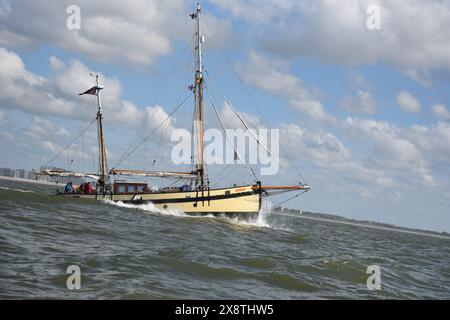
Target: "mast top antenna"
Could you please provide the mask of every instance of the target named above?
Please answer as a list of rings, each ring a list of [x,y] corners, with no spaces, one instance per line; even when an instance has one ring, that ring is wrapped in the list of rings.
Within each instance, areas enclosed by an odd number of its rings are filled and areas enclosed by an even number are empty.
[[[190,15],[191,18],[193,19],[197,19],[199,15],[201,12],[201,7],[199,2],[197,2],[196,12],[191,14]]]

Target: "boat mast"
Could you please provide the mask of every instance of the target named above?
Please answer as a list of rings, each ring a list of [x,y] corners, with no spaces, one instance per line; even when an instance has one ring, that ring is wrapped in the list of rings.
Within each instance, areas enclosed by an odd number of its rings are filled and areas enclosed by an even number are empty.
[[[199,132],[198,132],[200,140],[199,145],[199,157],[197,165],[197,174],[199,175],[200,181],[201,190],[205,190],[205,181],[206,173],[205,166],[204,143],[204,119],[203,82],[202,48],[202,43],[205,41],[201,33],[201,27],[200,18],[201,10],[200,3],[197,3],[196,13],[191,14],[191,18],[197,20],[197,44],[196,48],[197,52],[197,70],[195,76],[195,87],[196,99],[198,110],[198,118]]]
[[[98,126],[99,140],[100,167],[100,171],[101,175],[99,182],[103,189],[107,181],[107,177],[106,170],[107,172],[106,163],[106,149],[104,139],[103,120],[103,116],[100,92],[104,87],[99,86],[99,76],[97,73],[96,78],[96,88],[98,108],[97,117]]]

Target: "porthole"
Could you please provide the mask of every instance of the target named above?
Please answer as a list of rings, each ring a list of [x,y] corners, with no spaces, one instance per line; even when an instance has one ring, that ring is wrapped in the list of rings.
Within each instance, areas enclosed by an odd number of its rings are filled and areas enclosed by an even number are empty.
[[[197,203],[195,203],[194,202],[193,207],[197,207]]]
[[[169,207],[166,205],[164,205],[163,208],[166,209]]]

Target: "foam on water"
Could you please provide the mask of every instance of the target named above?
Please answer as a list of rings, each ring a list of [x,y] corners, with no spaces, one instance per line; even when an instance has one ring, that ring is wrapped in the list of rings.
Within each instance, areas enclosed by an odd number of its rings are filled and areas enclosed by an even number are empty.
[[[121,201],[117,202],[109,200],[104,200],[104,203],[124,208],[135,209],[141,210],[150,213],[161,215],[167,215],[180,217],[187,216],[185,213],[179,210],[161,210],[155,207],[153,203],[150,202],[145,204],[130,204],[122,202]]]
[[[124,208],[133,209],[137,209],[151,214],[164,215],[186,218],[209,219],[221,219],[236,225],[243,226],[266,228],[285,230],[287,229],[272,225],[268,222],[267,218],[271,211],[271,204],[269,200],[263,199],[260,213],[256,216],[252,218],[236,216],[232,217],[225,214],[216,215],[210,214],[199,216],[191,215],[187,214],[180,210],[163,210],[156,208],[156,206],[150,202],[145,204],[131,204],[120,202],[116,202],[109,200],[104,200],[104,203]]]
[[[33,191],[29,190],[25,190],[16,188],[12,188],[8,187],[0,186],[0,189],[3,190],[13,191],[17,192],[28,193],[36,193]]]
[[[226,219],[233,223],[246,226],[253,226],[260,227],[271,228],[275,229],[275,227],[268,223],[267,218],[270,213],[272,208],[271,203],[268,199],[264,198],[263,199],[261,209],[259,214],[252,218],[246,219],[242,217],[231,217],[224,215]]]

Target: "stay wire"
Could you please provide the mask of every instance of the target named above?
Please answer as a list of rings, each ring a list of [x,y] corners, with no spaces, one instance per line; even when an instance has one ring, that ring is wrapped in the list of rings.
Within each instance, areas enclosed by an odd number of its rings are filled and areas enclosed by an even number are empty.
[[[300,193],[290,198],[279,203],[273,206],[276,207],[277,207],[294,199],[300,196],[309,191],[310,190],[306,190],[304,191],[303,191]]]
[[[248,167],[242,159],[238,152],[233,144],[233,142],[226,131],[225,127],[220,117],[213,101],[209,92],[209,91],[205,85],[205,90],[207,93],[210,101],[212,105],[214,111],[225,134],[229,142],[238,158],[242,165],[246,168],[250,175],[254,178],[256,183],[258,180],[258,178],[252,168]]]
[[[80,138],[97,120],[98,119],[93,119],[75,138],[68,144],[56,155],[47,162],[44,166],[45,167],[47,166],[60,156],[64,152]]]
[[[226,53],[223,47],[215,36],[205,18],[205,24],[207,25],[211,32],[212,37],[218,46],[220,50],[224,56],[227,62],[230,66],[232,70],[243,87],[245,91],[251,102],[263,120],[270,129],[271,127],[267,120],[264,116],[247,87],[234,66],[230,59]],[[282,150],[285,154],[294,169],[301,179],[304,180],[304,179],[300,171],[297,167],[287,151],[283,147],[280,143]]]
[[[113,168],[114,169],[121,164],[128,158],[143,144],[150,139],[153,134],[168,120],[170,119],[172,115],[176,113],[181,107],[192,95],[192,93],[191,93],[182,101],[177,106],[161,123],[157,126],[139,143],[128,152],[123,155]]]

